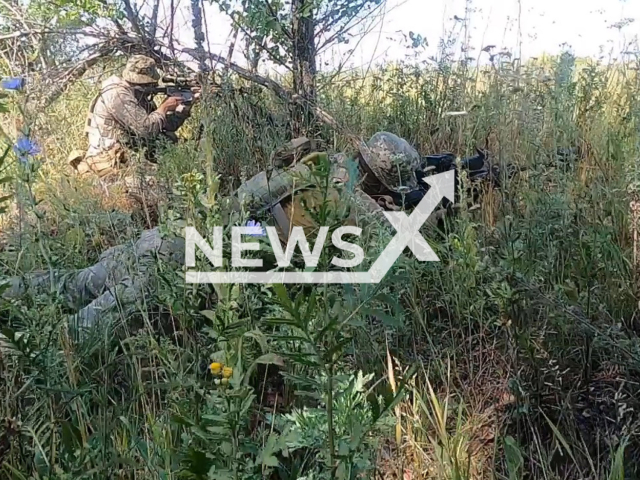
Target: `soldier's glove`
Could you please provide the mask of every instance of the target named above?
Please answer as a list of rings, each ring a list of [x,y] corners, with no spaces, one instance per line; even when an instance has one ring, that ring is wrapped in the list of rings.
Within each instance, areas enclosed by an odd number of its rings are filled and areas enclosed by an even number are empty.
[[[402,209],[394,203],[394,200],[389,196],[384,195],[379,197],[378,196],[377,202],[379,206],[388,211],[399,211]]]

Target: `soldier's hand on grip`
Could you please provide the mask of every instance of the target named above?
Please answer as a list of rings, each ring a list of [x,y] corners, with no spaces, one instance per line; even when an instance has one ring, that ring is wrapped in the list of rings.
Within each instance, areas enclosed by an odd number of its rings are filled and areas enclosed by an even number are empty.
[[[162,103],[158,109],[161,112],[165,114],[173,112],[182,104],[182,100],[180,97],[170,96]]]

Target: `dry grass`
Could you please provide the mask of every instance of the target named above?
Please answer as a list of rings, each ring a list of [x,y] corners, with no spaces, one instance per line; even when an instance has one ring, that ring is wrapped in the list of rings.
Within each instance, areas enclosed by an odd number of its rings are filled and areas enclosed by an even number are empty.
[[[640,378],[637,296],[637,234],[629,203],[637,200],[640,110],[640,79],[630,65],[593,65],[563,56],[525,65],[505,62],[488,71],[471,72],[452,64],[450,69],[421,69],[408,65],[372,72],[365,80],[351,73],[323,90],[322,104],[335,115],[344,131],[322,133],[338,151],[346,144],[345,131],[365,136],[386,129],[408,138],[424,153],[449,150],[463,156],[486,144],[497,165],[515,164],[521,172],[498,189],[484,192],[481,209],[460,214],[444,232],[425,232],[443,262],[436,265],[419,264],[407,257],[381,285],[374,300],[364,288],[323,291],[316,323],[340,308],[328,306],[332,296],[353,302],[369,299],[342,333],[352,341],[335,364],[336,373],[372,372],[379,381],[373,391],[397,390],[412,364],[420,370],[408,383],[407,397],[386,417],[389,429],[372,432],[356,455],[364,464],[365,452],[377,458],[378,477],[412,479],[541,478],[620,479],[623,464],[631,477],[640,465],[640,406],[635,395]],[[25,355],[0,358],[3,378],[0,417],[20,421],[20,436],[11,429],[0,430],[0,441],[12,444],[0,472],[8,478],[21,478],[16,471],[53,478],[79,478],[80,472],[116,473],[122,478],[178,478],[177,470],[192,471],[190,446],[208,458],[243,469],[235,478],[266,478],[260,465],[251,471],[271,432],[282,433],[283,412],[320,402],[293,395],[309,379],[320,382],[322,368],[287,357],[277,421],[270,423],[257,401],[239,416],[241,425],[223,432],[252,451],[233,463],[222,438],[206,435],[220,426],[206,423],[236,401],[219,394],[199,366],[219,354],[242,371],[267,352],[309,353],[289,330],[266,323],[265,319],[284,314],[271,289],[237,288],[235,300],[216,310],[213,291],[179,289],[172,272],[162,272],[166,277],[156,299],[157,309],[142,316],[142,329],[128,319],[118,327],[126,331],[87,346],[73,346],[61,327],[67,312],[56,297],[38,298],[0,307],[0,325],[23,334]],[[10,272],[47,268],[36,238],[43,242],[55,267],[88,266],[103,249],[135,236],[148,217],[131,217],[135,207],[116,189],[107,196],[91,182],[68,176],[65,163],[67,153],[78,146],[90,87],[80,84],[36,122],[36,133],[45,150],[44,165],[30,182],[40,203],[34,211],[18,194],[25,215],[2,225],[7,238],[0,262]],[[287,111],[268,94],[256,92],[254,96],[225,98],[199,111],[212,151],[198,151],[189,140],[163,154],[158,177],[174,186],[189,172],[220,173],[224,193],[266,165],[274,148],[288,138],[287,126],[274,121]],[[269,478],[297,478],[313,471],[321,478],[331,478],[322,459],[327,447],[307,446],[292,455],[275,454],[282,468]],[[160,211],[161,224],[195,215],[193,205],[174,197]],[[303,429],[310,439],[326,438],[327,424],[315,417]],[[359,418],[367,408],[356,401],[335,414],[337,419]],[[292,286],[290,294],[306,307],[311,290]],[[557,149],[575,149],[575,159],[561,160]],[[470,111],[464,117],[443,117],[444,111]],[[339,307],[352,314],[353,304]],[[329,348],[322,337],[316,347]]]

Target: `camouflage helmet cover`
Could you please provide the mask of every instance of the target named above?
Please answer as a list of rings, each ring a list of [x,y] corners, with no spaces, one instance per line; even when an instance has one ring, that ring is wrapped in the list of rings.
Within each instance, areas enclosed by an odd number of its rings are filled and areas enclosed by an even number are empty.
[[[160,78],[160,75],[157,69],[155,61],[149,57],[141,55],[135,55],[130,57],[123,71],[122,78],[126,81],[133,84],[154,84],[158,82]]]
[[[367,144],[361,144],[360,151],[365,162],[374,175],[385,187],[394,192],[411,191],[418,188],[418,182],[415,172],[420,167],[421,159],[419,153],[405,140],[390,132],[378,132],[371,137]]]

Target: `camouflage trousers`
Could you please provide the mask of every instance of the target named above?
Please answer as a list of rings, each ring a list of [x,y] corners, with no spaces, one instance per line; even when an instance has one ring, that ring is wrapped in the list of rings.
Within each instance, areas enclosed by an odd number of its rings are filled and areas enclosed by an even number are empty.
[[[157,207],[166,190],[161,189],[157,180],[157,165],[144,159],[133,162],[127,150],[118,143],[113,148],[96,155],[88,157],[78,151],[73,152],[69,157],[68,162],[81,176],[92,176],[97,179],[108,196],[113,190],[122,192],[132,203],[133,213],[140,215],[150,227],[155,223],[151,219],[157,216]]]
[[[120,318],[125,319],[138,311],[145,311],[144,301],[153,291],[157,261],[161,260],[180,267],[184,264],[184,240],[176,237],[164,238],[157,228],[143,231],[137,241],[113,247],[103,253],[96,264],[80,270],[41,272],[9,279],[9,287],[1,296],[6,299],[20,297],[28,292],[36,295],[52,292],[62,298],[65,304],[77,311],[71,320],[74,327],[91,328],[100,321],[112,322]]]
[[[115,144],[112,148],[93,156],[83,158],[73,166],[81,175],[93,173],[102,178],[115,174],[122,166],[128,163],[128,156],[126,150],[119,144]]]

